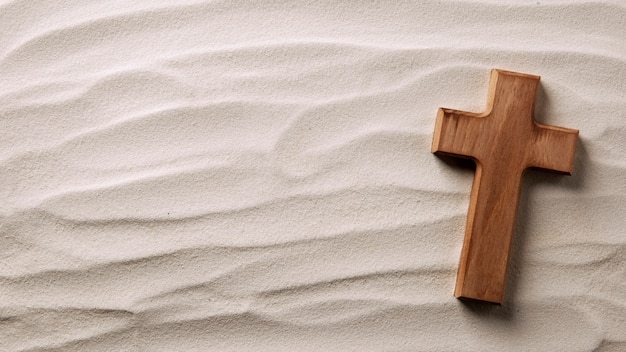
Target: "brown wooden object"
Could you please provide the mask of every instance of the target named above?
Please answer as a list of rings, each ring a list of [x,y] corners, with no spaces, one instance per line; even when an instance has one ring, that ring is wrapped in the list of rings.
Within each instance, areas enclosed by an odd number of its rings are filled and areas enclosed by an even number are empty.
[[[541,77],[492,69],[487,111],[479,114],[440,108],[438,113],[432,147],[433,153],[473,159],[476,164],[476,172],[472,188],[466,229],[455,291],[455,297],[479,300],[502,304],[506,273],[520,193],[522,175],[527,168],[535,168],[571,175],[578,134],[577,130],[539,124],[533,119],[536,91]]]

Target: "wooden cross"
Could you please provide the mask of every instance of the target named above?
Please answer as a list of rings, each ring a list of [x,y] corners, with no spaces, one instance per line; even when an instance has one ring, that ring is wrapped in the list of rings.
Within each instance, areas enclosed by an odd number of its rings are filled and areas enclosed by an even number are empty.
[[[479,114],[440,108],[438,113],[432,147],[433,153],[472,159],[476,164],[476,172],[472,188],[466,230],[458,272],[455,293],[455,297],[480,300],[501,304],[503,299],[506,272],[520,193],[522,174],[528,168],[536,168],[571,175],[578,134],[577,130],[539,124],[533,119],[536,91],[541,77],[499,70],[492,70],[488,98],[487,111]]]

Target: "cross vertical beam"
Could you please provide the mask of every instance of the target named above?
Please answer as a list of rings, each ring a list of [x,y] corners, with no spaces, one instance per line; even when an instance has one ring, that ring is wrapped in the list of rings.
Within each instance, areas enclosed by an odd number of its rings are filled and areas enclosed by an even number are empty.
[[[490,84],[487,111],[479,114],[441,108],[438,112],[432,146],[433,153],[473,159],[476,164],[476,172],[472,188],[465,235],[457,278],[455,297],[480,300],[501,304],[503,299],[506,273],[516,216],[523,172],[528,168],[537,168],[558,173],[571,174],[578,135],[578,130],[538,124],[533,117],[536,92],[540,77],[501,70],[492,70]]]

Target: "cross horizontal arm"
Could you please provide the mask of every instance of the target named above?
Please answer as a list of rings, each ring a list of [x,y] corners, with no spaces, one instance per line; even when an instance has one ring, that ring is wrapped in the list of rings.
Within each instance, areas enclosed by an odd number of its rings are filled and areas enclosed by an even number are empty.
[[[476,143],[480,142],[479,136],[482,126],[484,118],[484,114],[479,114],[471,113],[449,109],[441,108],[438,111],[432,147],[432,152],[439,154],[446,154],[474,159],[478,159],[480,155],[476,155],[477,147]]]
[[[527,167],[539,168],[544,170],[571,175],[574,163],[575,149],[579,132],[578,130],[553,126],[543,125],[535,123],[532,135],[534,140],[532,144],[531,152],[527,157]]]

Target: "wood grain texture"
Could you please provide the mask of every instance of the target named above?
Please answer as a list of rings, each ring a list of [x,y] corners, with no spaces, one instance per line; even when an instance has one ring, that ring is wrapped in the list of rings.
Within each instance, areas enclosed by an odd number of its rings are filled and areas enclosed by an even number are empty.
[[[503,299],[506,273],[519,199],[522,176],[526,169],[535,168],[571,175],[578,134],[577,130],[539,124],[533,119],[536,91],[541,77],[499,70],[492,70],[487,108],[486,112],[479,114],[440,108],[438,113],[432,147],[432,153],[473,159],[477,167],[472,189],[465,236],[457,278],[455,297],[480,300],[501,304]]]

